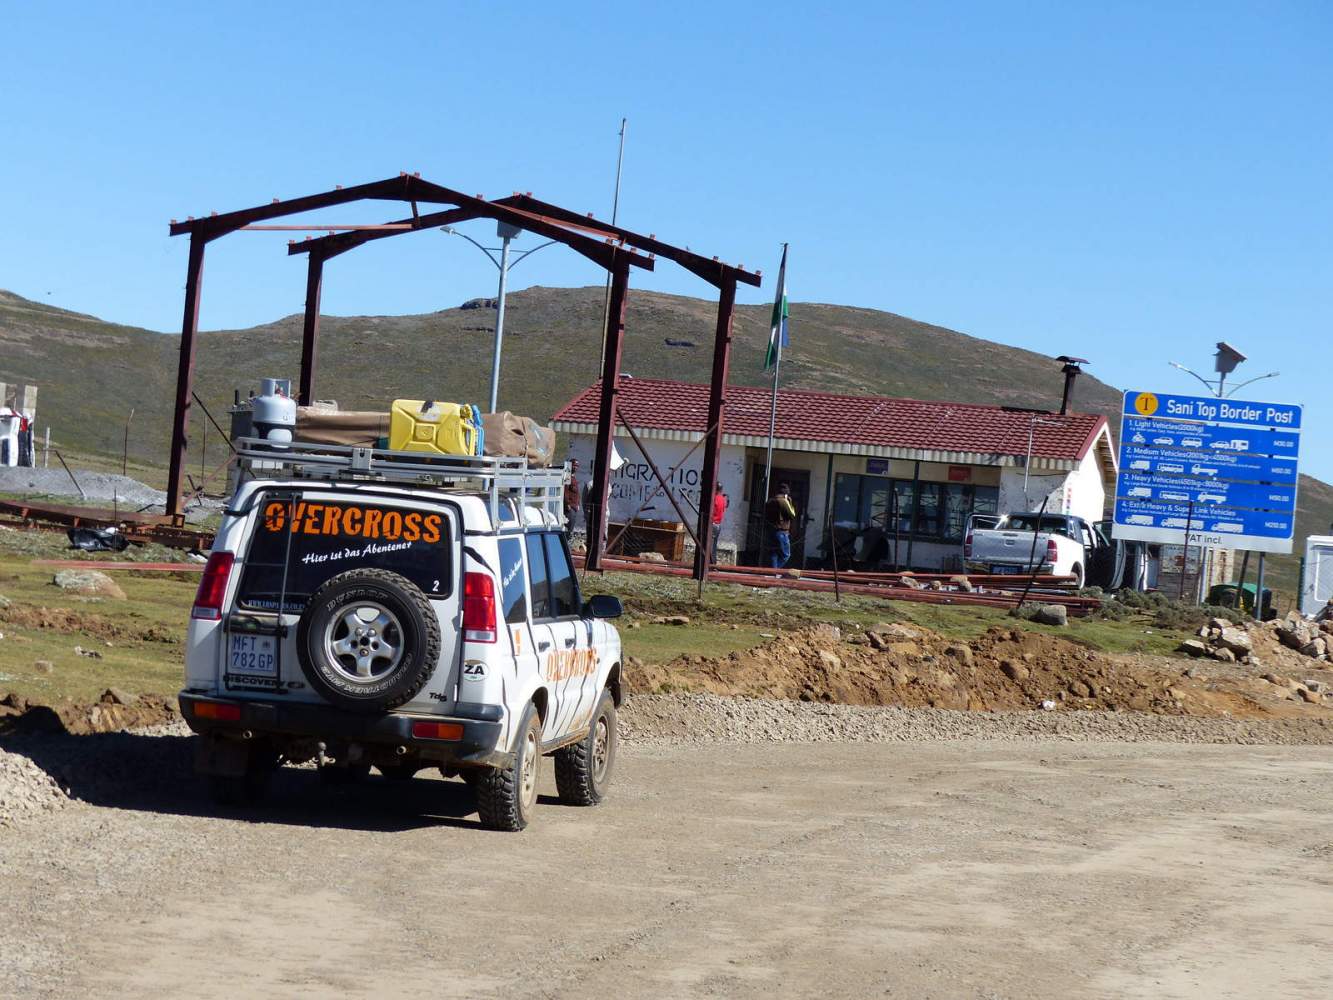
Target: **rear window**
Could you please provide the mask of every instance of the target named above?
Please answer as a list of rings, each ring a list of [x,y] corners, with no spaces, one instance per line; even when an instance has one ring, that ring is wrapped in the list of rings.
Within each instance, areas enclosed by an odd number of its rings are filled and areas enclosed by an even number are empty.
[[[1054,516],[1045,516],[1040,518],[1040,524],[1038,528],[1038,515],[1010,515],[1005,525],[1008,530],[1030,532],[1037,531],[1045,533],[1056,533],[1072,538],[1071,529],[1068,519],[1064,517]]]
[[[451,594],[452,572],[449,520],[442,512],[395,507],[363,501],[309,501],[270,495],[261,502],[259,515],[242,576],[238,600],[243,607],[277,611],[282,594],[282,610],[293,613],[303,610],[311,595],[330,578],[348,570],[367,568],[388,570],[413,581],[428,597],[441,598]]]

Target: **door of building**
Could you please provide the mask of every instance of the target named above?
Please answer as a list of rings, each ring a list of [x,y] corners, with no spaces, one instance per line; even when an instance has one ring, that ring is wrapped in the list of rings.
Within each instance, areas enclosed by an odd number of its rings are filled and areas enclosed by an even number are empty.
[[[791,532],[792,557],[789,565],[799,567],[804,565],[807,535],[812,531],[817,531],[817,526],[811,527],[809,514],[810,471],[773,467],[771,481],[774,492],[780,484],[785,483],[790,487],[790,495],[798,514]],[[764,492],[764,463],[758,461],[751,467],[746,542],[741,562],[751,565],[768,565],[769,535],[765,528],[764,509],[768,498]]]

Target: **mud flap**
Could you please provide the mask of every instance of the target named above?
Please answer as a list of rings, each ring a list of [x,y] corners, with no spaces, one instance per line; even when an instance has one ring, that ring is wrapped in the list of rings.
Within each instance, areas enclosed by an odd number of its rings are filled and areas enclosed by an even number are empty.
[[[250,756],[250,746],[245,742],[214,735],[203,735],[196,738],[194,764],[195,774],[239,777],[246,774]]]

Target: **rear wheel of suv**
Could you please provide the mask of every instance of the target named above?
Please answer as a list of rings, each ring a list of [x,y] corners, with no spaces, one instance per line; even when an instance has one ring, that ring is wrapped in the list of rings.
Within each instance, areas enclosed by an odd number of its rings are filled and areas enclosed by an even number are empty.
[[[387,711],[406,703],[424,687],[437,665],[441,643],[439,621],[431,604],[419,588],[401,575],[382,570],[362,569],[341,573],[327,581],[312,597],[298,625],[298,653],[303,674],[312,687],[331,704],[351,711],[370,713]]]
[[[598,804],[604,799],[610,781],[618,745],[615,704],[611,691],[607,690],[602,694],[588,734],[577,743],[555,752],[555,774],[560,800],[571,805],[589,806]]]
[[[509,832],[518,832],[528,825],[535,810],[541,755],[541,721],[534,705],[529,704],[520,724],[513,764],[507,768],[490,768],[479,772],[472,784],[476,797],[479,817],[483,825],[491,829]]]

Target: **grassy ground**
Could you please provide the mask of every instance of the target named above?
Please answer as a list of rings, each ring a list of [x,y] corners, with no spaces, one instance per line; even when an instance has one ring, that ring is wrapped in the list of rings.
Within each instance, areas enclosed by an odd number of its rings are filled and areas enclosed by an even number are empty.
[[[77,597],[53,586],[53,568],[33,564],[33,559],[77,557],[60,534],[0,529],[0,593],[8,604],[0,610],[0,690],[49,704],[64,699],[93,701],[109,686],[137,693],[173,694],[179,687],[183,664],[185,624],[198,579],[197,574],[115,572],[126,599]],[[1062,629],[1016,620],[1001,610],[891,602],[856,595],[837,602],[828,594],[710,584],[700,604],[692,581],[623,573],[586,579],[584,593],[616,593],[626,604],[626,617],[619,622],[626,653],[646,662],[665,662],[682,655],[715,657],[752,647],[781,632],[825,622],[853,631],[886,621],[910,622],[959,639],[971,638],[996,625],[1054,633],[1105,652],[1169,653],[1188,633],[1158,627],[1147,613],[1120,622],[1081,618]],[[84,557],[92,568],[105,559],[169,559],[180,555],[157,547],[133,547],[125,554]],[[659,624],[658,618],[687,615],[689,625]],[[37,665],[44,660],[52,665],[49,672]]]
[[[970,640],[996,625],[1051,633],[1103,652],[1169,653],[1191,633],[1181,628],[1161,628],[1150,614],[1136,615],[1119,622],[1094,617],[1074,619],[1064,628],[1017,620],[1001,609],[889,601],[863,596],[848,596],[837,602],[832,594],[709,584],[701,605],[697,600],[697,585],[693,581],[629,573],[611,573],[584,581],[584,592],[616,593],[625,602],[627,614],[621,629],[627,654],[648,662],[664,662],[682,654],[719,655],[750,647],[780,629],[795,629],[822,622],[857,631],[882,622],[902,621],[925,627],[948,637]],[[691,619],[688,626],[654,624],[656,618],[683,614]]]

